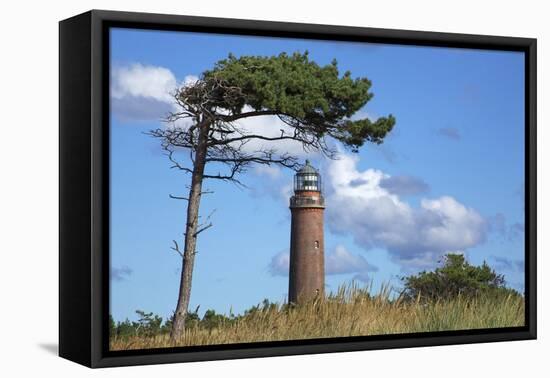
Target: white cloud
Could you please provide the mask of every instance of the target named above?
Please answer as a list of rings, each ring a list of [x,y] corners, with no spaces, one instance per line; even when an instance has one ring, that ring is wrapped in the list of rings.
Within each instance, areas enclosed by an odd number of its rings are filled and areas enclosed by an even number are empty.
[[[286,202],[288,202],[289,198],[293,195],[293,184],[289,184],[291,183],[284,185],[280,188],[279,193],[281,198]]]
[[[139,97],[148,98],[167,103],[172,103],[172,98],[171,93],[177,88],[177,80],[173,73],[168,69],[163,67],[144,65],[137,63],[127,66],[119,66],[113,68],[112,73],[111,97],[115,99],[121,99],[131,97]]]
[[[350,253],[344,246],[338,245],[332,252],[325,255],[325,275],[331,275],[357,273],[357,277],[360,279],[365,280],[368,272],[378,271],[378,268],[373,265],[369,264],[363,256]],[[288,276],[289,272],[289,267],[290,261],[289,252],[286,250],[280,252],[273,257],[268,267],[269,272],[275,276]]]
[[[254,184],[248,187],[250,195],[257,197],[268,196],[273,200],[279,202],[282,208],[288,206],[288,202],[293,190],[292,180],[287,173],[290,173],[289,169],[274,165],[269,166],[260,164],[253,164],[250,172],[258,177]]]
[[[519,238],[523,238],[524,234],[524,222],[516,222],[510,225],[507,220],[506,216],[502,213],[498,213],[488,218],[488,222],[490,231],[497,235],[502,240],[510,241],[514,241]]]
[[[271,261],[268,266],[269,273],[274,276],[288,276],[289,272],[289,268],[290,260],[289,252],[286,250],[280,252],[273,256]]]
[[[195,75],[186,75],[183,81],[183,86],[185,87],[193,85],[199,80],[199,77]]]
[[[254,173],[255,173],[260,176],[266,176],[270,179],[275,180],[279,179],[282,175],[281,168],[277,166],[273,165],[266,165],[256,164],[254,167]]]
[[[381,187],[389,191],[390,193],[402,196],[411,195],[416,195],[425,193],[429,191],[429,185],[420,178],[412,176],[406,175],[396,175],[398,176],[393,176],[382,179],[380,183]]]
[[[459,141],[462,137],[460,131],[456,128],[449,127],[445,127],[443,128],[439,128],[436,132],[438,135],[455,141]]]
[[[113,267],[111,267],[110,272],[110,277],[111,281],[121,281],[125,280],[131,276],[133,272],[134,271],[130,268],[126,266],[123,266],[119,268]]]
[[[327,275],[336,274],[342,274],[375,271],[378,269],[372,265],[370,265],[364,257],[360,255],[355,255],[349,252],[344,246],[338,245],[333,252],[325,257],[325,270]]]
[[[486,220],[475,210],[467,207],[450,196],[444,196],[434,199],[422,199],[419,207],[413,207],[398,196],[380,185],[383,180],[387,180],[390,176],[379,170],[371,169],[361,171],[357,170],[358,157],[342,154],[341,159],[331,162],[328,169],[327,218],[329,226],[333,232],[352,235],[356,243],[367,250],[378,247],[386,249],[394,260],[403,265],[426,265],[437,260],[443,254],[449,251],[463,250],[484,242],[488,229]]]
[[[497,269],[501,270],[505,270],[511,272],[517,271],[518,272],[524,272],[525,268],[525,264],[524,259],[518,259],[516,260],[505,257],[499,256],[490,256],[496,263]]]
[[[243,135],[256,134],[271,138],[283,135],[289,136],[293,134],[293,129],[282,121],[277,116],[269,115],[265,115],[241,119],[235,123],[241,131]],[[315,155],[315,152],[309,152],[304,151],[302,144],[297,141],[288,139],[276,141],[267,141],[259,139],[252,139],[242,147],[245,152],[252,152],[269,149],[273,149],[279,153],[286,153],[301,157],[309,155]],[[243,112],[254,110],[250,106],[245,106]]]
[[[198,81],[198,76],[188,74],[180,84],[172,71],[164,67],[134,63],[126,66],[117,66],[112,69],[110,94],[111,98],[111,110],[117,119],[124,121],[132,121],[155,120],[159,121],[171,112],[178,109],[172,96],[177,87],[190,85]]]

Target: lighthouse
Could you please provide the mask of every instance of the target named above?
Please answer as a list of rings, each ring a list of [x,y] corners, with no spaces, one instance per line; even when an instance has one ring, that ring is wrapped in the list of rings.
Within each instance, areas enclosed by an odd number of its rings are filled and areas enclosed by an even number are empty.
[[[306,160],[305,164],[296,174],[294,178],[294,194],[290,199],[291,223],[289,286],[289,303],[300,304],[324,296],[324,213],[325,205],[322,193],[322,182],[320,173]]]

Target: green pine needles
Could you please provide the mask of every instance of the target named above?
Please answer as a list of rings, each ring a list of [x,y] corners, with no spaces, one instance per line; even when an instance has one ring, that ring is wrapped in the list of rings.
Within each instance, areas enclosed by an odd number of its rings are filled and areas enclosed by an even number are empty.
[[[350,118],[374,97],[370,90],[372,83],[366,77],[352,79],[350,70],[340,75],[336,59],[324,67],[309,59],[308,51],[302,54],[298,52],[289,55],[283,52],[277,56],[266,57],[262,56],[243,56],[238,58],[231,54],[225,59],[219,61],[214,68],[203,73],[204,81],[223,82],[227,89],[218,91],[218,100],[215,105],[228,110],[233,114],[241,115],[246,105],[258,112],[268,112],[279,115],[293,126],[303,128],[320,138],[330,135],[355,151],[367,141],[380,144],[395,124],[395,118],[391,115],[372,121],[367,118],[354,120]]]

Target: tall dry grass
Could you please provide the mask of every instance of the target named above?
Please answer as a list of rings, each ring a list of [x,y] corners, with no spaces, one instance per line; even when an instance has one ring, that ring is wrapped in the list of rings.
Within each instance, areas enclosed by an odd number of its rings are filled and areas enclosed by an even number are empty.
[[[186,330],[185,334],[177,344],[171,344],[168,335],[149,337],[112,338],[110,342],[110,350],[143,349],[182,346],[222,344],[350,336],[392,334],[520,326],[524,325],[524,299],[519,296],[489,296],[472,299],[460,297],[453,300],[424,303],[420,301],[406,302],[400,299],[390,300],[390,288],[386,286],[375,296],[370,295],[368,288],[361,288],[354,284],[339,288],[338,292],[323,299],[293,308],[289,308],[281,304],[254,313],[212,329],[197,327]]]

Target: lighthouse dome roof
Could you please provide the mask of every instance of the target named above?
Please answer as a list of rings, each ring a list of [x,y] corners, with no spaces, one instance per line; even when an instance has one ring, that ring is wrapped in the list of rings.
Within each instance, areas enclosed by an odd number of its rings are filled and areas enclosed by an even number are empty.
[[[309,160],[306,160],[305,165],[296,173],[301,174],[318,174],[318,171],[312,166],[310,164]]]

